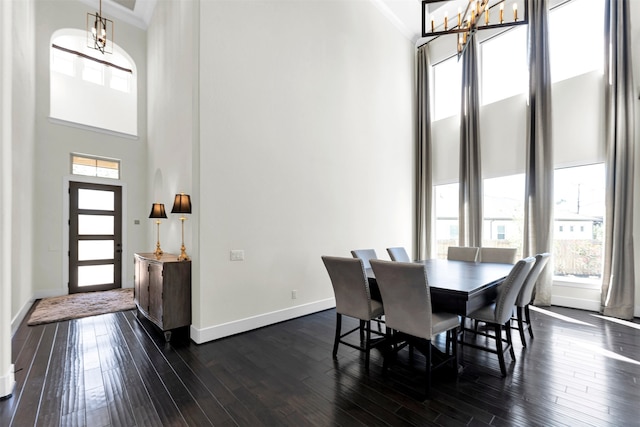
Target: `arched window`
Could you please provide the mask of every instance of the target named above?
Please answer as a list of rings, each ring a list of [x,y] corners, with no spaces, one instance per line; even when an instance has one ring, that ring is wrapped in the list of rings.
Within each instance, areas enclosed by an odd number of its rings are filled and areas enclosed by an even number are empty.
[[[87,38],[86,31],[75,29],[62,29],[55,32],[51,38],[50,57],[50,117],[54,119],[130,135],[137,136],[137,73],[134,61],[124,50],[114,43],[113,54],[105,55],[87,47]]]

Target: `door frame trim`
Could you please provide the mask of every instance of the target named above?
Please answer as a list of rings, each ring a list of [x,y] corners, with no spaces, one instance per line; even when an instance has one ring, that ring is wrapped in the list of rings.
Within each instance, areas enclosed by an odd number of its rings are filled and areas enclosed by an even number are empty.
[[[69,289],[68,285],[69,279],[69,233],[70,229],[69,222],[70,213],[69,202],[69,186],[71,181],[95,184],[115,186],[121,187],[122,205],[122,243],[121,284],[122,288],[128,288],[133,287],[133,279],[129,277],[129,270],[131,262],[126,261],[129,259],[128,251],[127,206],[127,184],[119,180],[78,175],[67,175],[63,177],[62,194],[63,205],[62,208],[62,252],[61,256],[62,266],[62,280],[59,295],[69,295]]]

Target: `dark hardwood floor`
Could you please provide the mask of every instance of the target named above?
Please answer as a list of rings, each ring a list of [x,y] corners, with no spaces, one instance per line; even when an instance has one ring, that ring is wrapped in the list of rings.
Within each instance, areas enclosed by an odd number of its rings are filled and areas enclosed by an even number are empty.
[[[336,362],[331,356],[336,311],[325,311],[199,346],[179,335],[171,345],[164,344],[162,334],[137,319],[135,312],[124,312],[33,327],[22,324],[12,340],[17,385],[11,398],[0,401],[0,426],[206,426],[331,426],[335,425],[452,426],[640,426],[640,324],[608,320],[583,311],[554,307],[533,310],[535,339],[524,349],[515,330],[516,362],[509,365],[509,377],[501,378],[496,356],[468,348],[463,351],[464,372],[457,378],[446,370],[434,376],[431,400],[423,400],[417,392],[421,387],[424,360],[417,354],[411,366],[405,349],[386,377],[382,375],[382,356],[374,349],[369,373],[364,372],[361,353],[341,345]],[[356,323],[345,319],[346,327]]]

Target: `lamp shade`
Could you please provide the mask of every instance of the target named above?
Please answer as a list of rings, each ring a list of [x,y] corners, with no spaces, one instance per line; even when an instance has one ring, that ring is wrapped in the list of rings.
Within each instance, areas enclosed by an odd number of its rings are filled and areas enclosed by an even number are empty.
[[[158,203],[153,203],[149,218],[167,218],[164,206],[164,204]]]
[[[176,194],[174,201],[173,207],[171,213],[185,213],[190,214],[192,209],[190,198],[190,196],[183,193],[179,193],[181,194]]]

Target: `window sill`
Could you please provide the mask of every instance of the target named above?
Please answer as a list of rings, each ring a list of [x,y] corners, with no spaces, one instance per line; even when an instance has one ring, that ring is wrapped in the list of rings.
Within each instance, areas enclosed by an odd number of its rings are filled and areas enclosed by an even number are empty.
[[[586,279],[574,277],[554,276],[553,279],[553,286],[566,287],[571,287],[575,288],[601,290],[601,279]]]
[[[140,138],[136,135],[128,134],[111,130],[78,123],[64,120],[52,117],[49,117],[49,121],[52,123],[65,126],[96,132],[128,139],[134,140],[138,140]]]

